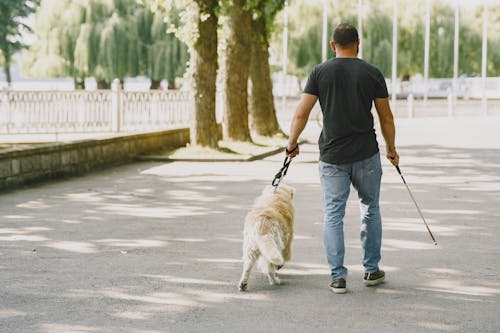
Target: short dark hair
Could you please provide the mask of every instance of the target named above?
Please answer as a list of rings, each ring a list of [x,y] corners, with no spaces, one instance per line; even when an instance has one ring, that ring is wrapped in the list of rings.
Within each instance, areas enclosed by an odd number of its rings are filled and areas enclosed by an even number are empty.
[[[347,47],[353,45],[359,38],[357,29],[353,26],[347,23],[340,23],[335,29],[333,35],[333,39],[334,43],[339,45],[342,47]]]

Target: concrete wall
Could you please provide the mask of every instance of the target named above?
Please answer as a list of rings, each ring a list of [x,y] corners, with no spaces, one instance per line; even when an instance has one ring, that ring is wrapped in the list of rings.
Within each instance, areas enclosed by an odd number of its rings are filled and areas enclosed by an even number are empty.
[[[38,181],[64,176],[82,174],[90,170],[118,164],[132,160],[136,156],[143,153],[152,152],[164,147],[182,147],[189,141],[189,128],[165,131],[130,135],[103,139],[87,140],[77,142],[49,144],[27,149],[11,149],[0,152],[0,190],[16,187]]]

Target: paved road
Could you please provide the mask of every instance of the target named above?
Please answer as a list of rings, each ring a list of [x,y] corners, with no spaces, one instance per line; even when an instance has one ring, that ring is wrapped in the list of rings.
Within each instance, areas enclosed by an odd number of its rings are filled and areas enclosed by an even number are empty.
[[[498,236],[500,232],[500,117],[453,119],[404,119],[397,122],[401,168],[439,243],[437,247],[433,245],[397,173],[384,161],[382,205],[384,231],[382,267],[387,271],[387,283],[374,289],[362,286],[362,268],[360,264],[359,213],[355,193],[351,194],[345,221],[349,293],[336,296],[327,289],[329,279],[322,242],[322,223],[321,192],[317,174],[317,150],[314,144],[304,145],[301,156],[293,161],[285,181],[297,188],[296,236],[293,245],[293,259],[281,272],[282,286],[269,286],[264,276],[256,271],[251,276],[248,293],[237,292],[237,284],[241,269],[241,234],[243,217],[264,185],[269,183],[282,162],[282,155],[251,163],[174,163],[140,162],[79,177],[44,184],[0,195],[0,332],[136,332],[145,333],[170,332],[500,332],[500,269]],[[306,135],[312,142],[319,130],[311,122]]]

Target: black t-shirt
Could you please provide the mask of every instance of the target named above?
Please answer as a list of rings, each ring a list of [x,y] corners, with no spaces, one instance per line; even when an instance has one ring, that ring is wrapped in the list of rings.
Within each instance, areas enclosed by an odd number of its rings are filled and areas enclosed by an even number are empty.
[[[388,93],[384,77],[377,68],[358,58],[333,58],[316,66],[312,71],[303,92],[318,96],[323,116],[323,128],[319,139],[320,157],[321,161],[332,164],[342,164],[356,162],[370,157],[379,150],[374,127],[373,116],[371,112],[372,105],[374,98],[388,98]]]

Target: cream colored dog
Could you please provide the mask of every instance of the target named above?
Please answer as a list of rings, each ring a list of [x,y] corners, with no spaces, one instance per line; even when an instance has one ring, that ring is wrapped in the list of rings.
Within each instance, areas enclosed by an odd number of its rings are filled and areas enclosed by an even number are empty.
[[[239,284],[239,290],[244,292],[247,288],[248,280],[251,270],[257,261],[264,274],[267,274],[270,284],[280,284],[280,280],[276,275],[276,270],[281,268],[285,262],[290,260],[291,256],[291,244],[293,237],[294,209],[292,200],[295,192],[294,188],[284,185],[280,185],[276,190],[271,186],[267,186],[256,200],[251,210],[247,215],[245,219],[244,230],[243,253],[243,272]]]

